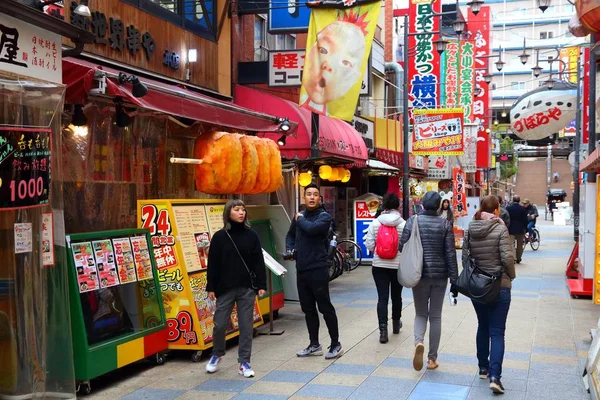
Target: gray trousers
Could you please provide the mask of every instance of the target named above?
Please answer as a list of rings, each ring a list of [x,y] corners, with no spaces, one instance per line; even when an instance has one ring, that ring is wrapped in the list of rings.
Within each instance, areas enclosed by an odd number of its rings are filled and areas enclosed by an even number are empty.
[[[237,304],[237,311],[239,328],[238,363],[250,362],[253,334],[253,313],[256,293],[253,289],[247,288],[236,288],[222,294],[217,298],[216,305],[216,310],[214,315],[213,342],[213,355],[220,357],[225,355],[226,337],[226,330],[229,323],[234,304]]]
[[[442,326],[441,316],[446,290],[448,279],[434,279],[422,278],[418,285],[412,289],[416,314],[414,330],[415,345],[423,343],[427,327],[427,320],[430,324],[428,360],[437,360],[441,334],[441,324]]]

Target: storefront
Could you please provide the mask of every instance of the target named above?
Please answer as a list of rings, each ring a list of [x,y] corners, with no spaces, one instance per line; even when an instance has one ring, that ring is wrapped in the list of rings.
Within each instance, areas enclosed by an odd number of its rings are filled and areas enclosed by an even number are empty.
[[[29,7],[11,0],[0,1],[0,32],[2,36],[0,58],[0,93],[2,105],[0,109],[0,255],[3,261],[0,265],[0,398],[75,398],[75,388],[69,313],[63,210],[63,169],[60,162],[62,143],[60,128],[64,94],[61,70],[62,49],[61,42],[66,37],[82,46],[94,40],[90,34]]]

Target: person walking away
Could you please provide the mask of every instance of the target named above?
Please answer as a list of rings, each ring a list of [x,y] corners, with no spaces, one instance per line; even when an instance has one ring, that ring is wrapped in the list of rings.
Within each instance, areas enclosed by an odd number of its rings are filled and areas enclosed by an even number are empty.
[[[517,242],[516,253],[516,262],[517,264],[521,263],[524,246],[524,236],[528,223],[527,210],[520,203],[520,196],[513,196],[513,203],[506,208],[510,216],[510,221],[509,232],[511,236],[511,240]]]
[[[306,206],[306,212],[295,214],[286,237],[286,252],[295,252],[297,275],[297,285],[301,308],[305,316],[310,342],[309,346],[296,353],[298,357],[317,356],[323,355],[323,349],[319,342],[319,317],[317,309],[321,312],[327,326],[331,340],[331,344],[325,358],[330,359],[336,358],[342,355],[343,351],[339,338],[338,320],[335,309],[331,302],[329,291],[328,250],[329,244],[328,239],[332,218],[320,204],[319,188],[313,183],[305,187],[304,198]]]
[[[400,206],[400,201],[397,195],[393,193],[388,193],[383,197],[382,212],[369,227],[365,239],[365,246],[369,251],[373,252],[372,271],[378,294],[377,312],[380,332],[379,343],[387,343],[389,339],[388,334],[388,302],[391,295],[392,303],[392,328],[394,334],[398,334],[402,326],[401,318],[402,306],[402,287],[398,281],[398,268],[400,264],[400,253],[397,248],[405,223],[398,210]]]
[[[212,236],[208,259],[207,274],[207,290],[209,299],[216,302],[216,308],[214,316],[213,343],[212,355],[206,367],[207,373],[213,373],[217,371],[219,363],[225,354],[226,336],[226,330],[230,320],[234,304],[238,305],[237,310],[239,330],[238,360],[239,364],[238,373],[248,379],[256,375],[250,365],[253,334],[255,296],[264,296],[266,289],[266,273],[263,255],[259,237],[250,227],[245,206],[241,200],[230,200],[225,207],[223,215],[224,227]]]
[[[450,204],[450,200],[446,199],[442,200],[442,205],[440,211],[440,216],[445,219],[454,224],[454,218],[452,208]]]
[[[439,217],[438,212],[442,197],[436,192],[430,191],[425,194],[422,201],[424,210],[417,218],[419,231],[423,249],[423,267],[421,280],[413,289],[414,304],[416,312],[414,329],[415,351],[413,359],[413,366],[417,371],[423,368],[424,340],[428,319],[430,324],[427,369],[436,369],[439,365],[437,359],[441,333],[441,316],[448,280],[455,284],[458,274],[457,262],[453,226],[449,221]],[[400,251],[410,238],[415,215],[407,221],[402,234],[400,246]]]
[[[535,229],[537,219],[539,215],[537,208],[528,198],[523,201],[523,205],[527,210],[527,214],[528,220],[527,227],[527,231],[529,235],[529,240],[535,240],[535,234],[534,227]]]
[[[464,265],[470,252],[471,257],[475,260],[477,267],[490,274],[501,272],[501,287],[497,303],[493,305],[484,304],[472,300],[478,319],[478,326],[476,338],[479,375],[481,379],[489,378],[490,383],[489,387],[495,393],[500,394],[504,393],[504,388],[501,382],[502,366],[505,349],[505,332],[507,318],[511,301],[511,281],[515,279],[516,275],[514,264],[514,256],[513,243],[510,238],[508,230],[500,218],[500,208],[498,200],[493,196],[487,196],[482,201],[479,209],[465,234],[462,256]]]
[[[559,174],[556,170],[553,175],[554,178],[554,182],[557,183],[559,179]]]
[[[502,220],[507,228],[511,227],[510,226],[510,216],[507,210],[502,204],[503,204],[503,200],[502,196],[498,196],[497,198],[499,202],[500,206],[500,216],[499,216]]]

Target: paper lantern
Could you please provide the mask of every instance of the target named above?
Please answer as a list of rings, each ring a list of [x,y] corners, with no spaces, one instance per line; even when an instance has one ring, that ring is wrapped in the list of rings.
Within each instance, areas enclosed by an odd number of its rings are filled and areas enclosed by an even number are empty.
[[[240,142],[242,147],[242,175],[241,180],[235,192],[237,194],[246,194],[251,192],[255,186],[259,169],[258,165],[259,161],[258,153],[253,140],[249,136],[239,135]]]
[[[337,169],[336,167],[337,173],[337,177],[336,181],[341,181],[344,177],[345,173],[345,169],[340,167],[338,167]]]
[[[575,86],[556,81],[553,89],[551,90],[544,86],[529,92],[519,98],[512,107],[510,111],[511,127],[514,134],[525,140],[537,140],[545,138],[559,131],[567,126],[576,117],[576,110],[577,92]]]
[[[269,167],[270,169],[270,180],[268,188],[266,190],[267,193],[275,192],[276,190],[280,188],[283,183],[282,168],[281,158],[280,151],[278,146],[273,140],[264,138],[266,139],[262,139],[267,145],[270,151]]]
[[[343,183],[348,183],[351,177],[351,171],[347,169],[345,169],[344,174],[344,176],[341,181]]]
[[[321,179],[327,180],[331,178],[333,171],[332,167],[328,165],[324,165],[320,167],[318,172]]]
[[[194,151],[194,158],[203,160],[202,164],[196,166],[195,170],[196,188],[202,192],[212,194],[227,194],[234,193],[238,187],[242,177],[242,146],[238,135],[222,132],[210,132],[204,134],[197,138]]]
[[[304,172],[299,174],[299,177],[298,181],[301,186],[304,187],[308,185],[312,182],[312,175],[308,173]]]
[[[328,180],[333,182],[337,180],[338,173],[338,169],[336,168],[332,168],[332,173],[329,179]]]
[[[576,0],[575,3],[577,14],[581,23],[589,30],[596,33],[600,32],[600,0]]]
[[[255,137],[249,137],[255,145],[258,155],[258,172],[256,182],[254,187],[248,194],[253,194],[264,193],[269,187],[271,178],[270,173],[270,150],[268,144],[262,139]]]

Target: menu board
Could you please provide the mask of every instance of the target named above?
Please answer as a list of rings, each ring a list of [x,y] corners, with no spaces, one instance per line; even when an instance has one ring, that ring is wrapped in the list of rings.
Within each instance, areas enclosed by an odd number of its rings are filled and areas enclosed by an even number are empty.
[[[77,277],[77,280],[80,293],[83,293],[99,289],[98,276],[96,265],[92,249],[92,246],[90,242],[84,242],[80,243],[74,243],[72,246],[72,250]]]
[[[112,239],[115,255],[115,259],[119,278],[121,284],[131,283],[136,281],[135,263],[131,243],[129,238],[116,238]]]
[[[140,236],[130,238],[133,249],[133,253],[136,267],[137,276],[138,280],[150,279],[153,277],[152,266],[147,242],[146,237]]]
[[[206,209],[207,213],[209,229],[210,229],[210,234],[213,235],[219,230],[223,228],[223,220],[224,204],[218,205],[206,205]]]
[[[105,288],[115,286],[119,284],[119,280],[115,263],[115,257],[112,243],[110,239],[105,239],[103,240],[93,241],[92,244],[99,278],[100,288]]]
[[[210,238],[206,208],[202,205],[191,205],[189,206],[174,206],[173,209],[179,235],[179,239],[183,253],[186,266],[188,273],[207,269],[208,251],[210,243]]]

